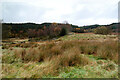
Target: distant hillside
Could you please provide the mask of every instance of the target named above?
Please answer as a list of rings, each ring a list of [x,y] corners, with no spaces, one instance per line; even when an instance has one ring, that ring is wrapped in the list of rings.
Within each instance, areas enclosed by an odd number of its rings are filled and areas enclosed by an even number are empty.
[[[40,24],[32,23],[2,23],[2,35],[6,37],[8,37],[4,35],[7,33],[12,36],[13,36],[12,34],[14,34],[14,36],[16,36],[19,34],[21,33],[19,32],[25,33],[22,35],[27,35],[27,31],[30,29],[35,29],[36,30],[43,29],[45,26],[47,28],[52,25],[56,25],[56,24],[60,27],[63,27],[68,25],[68,24],[58,23],[44,23]],[[98,27],[104,26],[109,28],[113,31],[111,32],[117,32],[118,30],[118,26],[120,23],[113,23],[109,25],[95,25],[81,26],[70,24],[69,25],[72,27],[72,30],[70,31],[75,32],[83,33],[86,32],[92,32],[92,29],[94,29]]]
[[[12,27],[12,31],[15,31],[13,30],[18,31],[23,30],[24,31],[28,29],[40,29],[45,26],[48,27],[53,23],[44,23],[40,24],[32,23],[2,23],[3,28],[5,26],[7,26]],[[74,28],[77,28],[79,26],[75,25],[69,24]],[[63,25],[63,23],[56,23],[59,25]],[[65,24],[64,23],[64,25],[65,25]]]
[[[71,24],[56,23],[44,23],[40,24],[32,23],[2,23],[2,37],[5,38],[9,38],[20,37],[24,37],[22,36],[27,37],[29,32],[32,34],[36,33],[35,34],[35,35],[38,34],[42,34],[40,35],[48,33],[50,33],[48,32],[53,33],[56,35],[55,33],[54,33],[56,30],[60,29],[64,28],[63,27],[67,29],[67,33],[68,31],[72,31],[72,27],[77,28],[75,27],[79,27]],[[51,31],[53,30],[54,32],[50,32]],[[32,30],[32,32],[29,31]],[[54,30],[53,29],[54,27]]]
[[[40,24],[32,23],[2,23],[3,28],[5,26],[9,26],[19,29],[19,30],[24,28],[25,29],[34,29],[37,28],[35,29],[39,28],[37,29],[44,27],[44,26],[48,27],[53,23],[44,23]],[[105,26],[110,28],[113,29],[117,29],[118,24],[120,24],[120,23],[111,23],[113,24],[105,25],[99,25],[97,24],[93,25],[81,26],[70,24],[73,28],[80,28],[89,29],[93,29],[101,26]],[[64,23],[57,23],[58,25],[62,25]]]
[[[118,24],[120,24],[120,23],[111,23],[113,24],[105,25],[97,25],[99,24],[94,25],[82,26],[83,27],[85,28],[83,29],[92,29],[102,26],[108,27],[112,29],[117,29],[118,28]]]

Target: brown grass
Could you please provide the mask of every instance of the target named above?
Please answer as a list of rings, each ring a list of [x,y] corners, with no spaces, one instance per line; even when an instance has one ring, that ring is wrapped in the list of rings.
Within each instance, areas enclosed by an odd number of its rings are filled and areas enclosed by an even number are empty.
[[[60,68],[68,66],[83,66],[88,64],[93,63],[91,59],[84,55],[93,55],[103,59],[109,59],[115,61],[117,64],[118,62],[118,46],[117,41],[112,41],[95,42],[84,40],[82,41],[74,40],[72,41],[60,41],[59,43],[51,42],[46,42],[46,44],[42,44],[37,47],[34,47],[22,49],[15,49],[13,54],[10,53],[2,56],[3,60],[2,59],[3,63],[9,62],[7,63],[12,63],[18,59],[24,63],[35,62],[42,62],[40,66],[41,70],[38,75],[37,71],[32,77],[40,78],[44,75],[57,75],[57,74],[60,69]],[[115,68],[114,67],[113,65],[108,65],[110,66],[106,66],[102,67],[109,70],[110,68],[111,70]],[[39,70],[35,69],[34,70],[38,71]]]
[[[70,58],[70,56],[74,56],[79,54],[83,54],[94,55],[104,59],[109,59],[114,61],[117,62],[118,58],[118,45],[116,41],[112,41],[98,42],[82,41],[68,41],[70,42],[65,41],[61,41],[61,42],[55,44],[54,42],[49,42],[45,44],[41,45],[40,46],[36,48],[32,48],[24,50],[23,49],[21,50],[16,50],[15,54],[17,58],[18,57],[20,58],[25,62],[33,61],[37,61],[39,62],[44,61],[47,57],[47,59],[51,59],[55,56],[59,56],[63,55],[61,56],[65,55]]]
[[[30,42],[26,43],[21,43],[9,44],[4,44],[2,45],[2,49],[8,49],[14,47],[29,48],[32,47],[37,47],[38,45],[38,44],[33,42]]]

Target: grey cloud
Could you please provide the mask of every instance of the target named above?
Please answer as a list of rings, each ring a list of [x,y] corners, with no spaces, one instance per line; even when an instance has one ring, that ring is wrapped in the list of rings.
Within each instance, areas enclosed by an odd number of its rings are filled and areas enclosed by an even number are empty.
[[[105,20],[109,21],[110,20],[112,24],[112,20],[114,23],[117,19],[118,8],[117,5],[117,0],[116,1],[116,3],[112,3],[113,0],[107,0],[105,3],[104,0],[98,0],[100,1],[93,0],[87,1],[89,0],[70,0],[70,2],[66,3],[62,6],[62,4],[60,4],[56,5],[54,2],[57,1],[55,0],[48,1],[50,2],[49,4],[45,4],[47,0],[45,1],[43,1],[44,4],[39,4],[39,3],[32,5],[27,3],[27,2],[20,3],[16,2],[18,3],[11,2],[7,3],[3,3],[2,9],[3,7],[2,15],[3,13],[3,18],[4,22],[36,22],[40,23],[49,21],[53,22],[65,21],[65,20],[72,24],[82,25],[87,24],[96,24],[96,21]],[[61,0],[61,3],[65,2],[62,0]],[[52,4],[53,2],[54,4]],[[82,9],[81,7],[82,5]],[[78,10],[77,8],[78,6]],[[79,8],[80,6],[80,10]],[[107,22],[106,23],[107,25]]]
[[[44,15],[44,13],[48,10],[44,8],[40,8],[33,6],[28,5],[24,3],[5,3],[1,6],[3,7],[3,12],[2,10],[3,15],[4,16],[2,16],[4,21],[7,22],[11,21],[12,22],[21,22],[22,20],[22,22],[37,21],[42,21],[42,15]]]

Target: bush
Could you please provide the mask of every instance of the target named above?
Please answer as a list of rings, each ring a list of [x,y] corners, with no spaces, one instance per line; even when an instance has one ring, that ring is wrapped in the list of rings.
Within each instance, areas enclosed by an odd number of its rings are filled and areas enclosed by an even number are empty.
[[[60,34],[60,36],[63,36],[67,34],[67,30],[64,28],[62,28]]]
[[[111,30],[108,28],[103,26],[101,27],[97,27],[94,31],[95,34],[101,34],[106,35],[111,33]]]

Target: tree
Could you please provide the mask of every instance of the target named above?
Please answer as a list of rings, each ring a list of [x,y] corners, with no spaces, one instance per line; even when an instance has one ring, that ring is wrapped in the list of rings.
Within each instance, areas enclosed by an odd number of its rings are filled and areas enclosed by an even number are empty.
[[[111,33],[111,30],[108,28],[104,26],[100,27],[97,27],[94,31],[95,34],[101,34],[106,35]]]
[[[62,28],[60,34],[60,36],[63,36],[67,34],[67,30],[64,28]]]
[[[29,29],[28,32],[28,37],[31,38],[32,38],[37,36],[36,30],[34,29]]]
[[[64,21],[63,23],[65,24],[69,24],[68,21]]]
[[[2,38],[4,39],[12,37],[11,36],[11,28],[13,27],[5,25],[3,26],[2,27]]]
[[[45,36],[44,35],[44,31],[41,29],[37,29],[39,30],[35,33],[37,33],[37,37]]]

